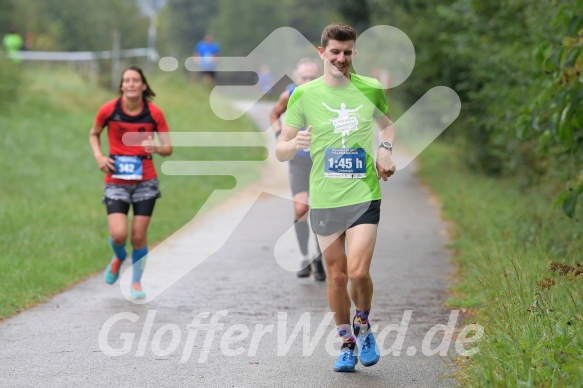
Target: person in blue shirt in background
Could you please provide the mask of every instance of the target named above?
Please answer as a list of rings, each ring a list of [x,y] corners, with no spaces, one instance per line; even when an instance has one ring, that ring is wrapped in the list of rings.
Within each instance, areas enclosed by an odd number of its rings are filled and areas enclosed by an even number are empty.
[[[203,40],[199,41],[194,48],[193,53],[194,60],[198,65],[205,83],[208,85],[214,85],[216,78],[216,60],[220,53],[220,46],[213,39],[212,35],[206,34]]]
[[[273,81],[274,78],[269,66],[265,64],[263,66],[262,64],[258,73],[258,85],[264,97],[271,95],[272,91]]]

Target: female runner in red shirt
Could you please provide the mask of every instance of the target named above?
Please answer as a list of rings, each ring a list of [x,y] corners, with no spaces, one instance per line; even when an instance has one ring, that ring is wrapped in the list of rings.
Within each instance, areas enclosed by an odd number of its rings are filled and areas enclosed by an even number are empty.
[[[151,89],[140,67],[133,66],[123,71],[120,83],[121,97],[104,104],[98,112],[89,137],[90,145],[98,166],[105,174],[105,186],[103,200],[107,210],[110,236],[109,241],[115,255],[105,270],[105,281],[111,285],[117,280],[121,266],[126,257],[125,245],[128,235],[128,214],[130,205],[133,209],[133,219],[131,233],[133,276],[130,296],[139,299],[146,297],[140,284],[148,250],[147,243],[147,231],[156,201],[161,195],[156,172],[152,159],[153,153],[168,157],[172,152],[168,126],[161,110],[150,101],[156,95]],[[107,136],[109,147],[108,156],[102,153],[100,135],[105,127],[108,127]],[[155,145],[154,138],[156,132],[160,145]]]

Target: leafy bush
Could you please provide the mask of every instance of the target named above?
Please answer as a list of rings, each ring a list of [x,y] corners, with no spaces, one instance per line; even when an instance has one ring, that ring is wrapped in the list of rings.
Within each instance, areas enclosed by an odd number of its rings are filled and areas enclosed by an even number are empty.
[[[416,66],[409,80],[394,91],[411,104],[432,86],[443,85],[453,88],[462,100],[462,111],[458,120],[441,136],[464,150],[463,157],[467,165],[490,175],[512,177],[519,188],[536,187],[545,193],[571,217],[575,216],[576,206],[583,192],[583,73],[583,0],[537,1],[535,7],[531,0],[506,0],[498,2],[478,2],[474,0],[449,0],[436,4],[428,0],[403,1],[367,0],[374,11],[371,22],[375,24],[392,24],[402,29],[412,39],[417,55]]]
[[[583,1],[579,0],[563,6],[557,11],[553,24],[559,28],[560,33],[554,40],[541,43],[536,52],[536,65],[545,76],[540,95],[527,108],[519,120],[519,127],[523,134],[523,138],[534,137],[539,139],[540,153],[547,157],[553,157],[561,159],[562,181],[566,183],[566,188],[558,197],[555,205],[561,205],[565,213],[570,217],[574,217],[577,204],[583,192],[583,13]]]

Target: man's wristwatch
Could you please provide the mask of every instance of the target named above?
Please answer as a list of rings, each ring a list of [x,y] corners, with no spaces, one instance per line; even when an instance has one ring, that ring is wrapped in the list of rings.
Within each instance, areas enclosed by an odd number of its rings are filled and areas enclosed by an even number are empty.
[[[392,153],[393,147],[392,143],[387,141],[383,141],[385,142],[381,142],[379,148],[384,148],[388,150]]]

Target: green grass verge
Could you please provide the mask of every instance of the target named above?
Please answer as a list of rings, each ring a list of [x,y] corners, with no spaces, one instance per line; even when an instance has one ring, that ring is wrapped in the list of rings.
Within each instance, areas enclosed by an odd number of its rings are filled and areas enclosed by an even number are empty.
[[[112,255],[107,242],[108,233],[105,209],[100,202],[103,190],[103,175],[98,169],[88,143],[89,130],[100,106],[117,94],[102,89],[72,68],[38,66],[30,64],[22,71],[25,84],[20,93],[21,98],[0,114],[0,127],[2,131],[0,154],[0,269],[0,319],[37,303],[104,268]],[[208,91],[186,82],[181,73],[166,74],[148,74],[148,79],[157,96],[154,102],[163,109],[171,131],[254,132],[262,136],[247,117],[232,121],[223,121],[213,114],[209,104]],[[167,237],[191,220],[215,189],[225,189],[225,195],[231,195],[236,178],[189,176],[166,176],[160,173],[161,156],[154,159],[158,169],[163,197],[158,201],[150,228],[149,239],[151,246]],[[175,147],[173,156],[163,160],[263,160],[264,155],[261,148],[234,147],[217,149],[206,147]],[[231,172],[244,185],[260,178],[260,169],[246,169],[234,162]],[[106,153],[106,134],[101,142]]]
[[[419,176],[432,187],[442,203],[444,217],[452,223],[451,246],[455,253],[454,258],[459,266],[458,277],[447,303],[449,307],[465,309],[469,312],[469,320],[484,327],[485,334],[478,344],[478,353],[468,358],[458,359],[463,366],[458,377],[464,386],[527,386],[548,387],[583,386],[583,268],[576,266],[583,261],[583,230],[581,220],[573,221],[564,216],[560,209],[552,209],[552,201],[539,192],[519,190],[512,182],[485,177],[467,169],[453,146],[437,141],[421,154]],[[549,270],[553,261],[566,265],[563,272]]]

